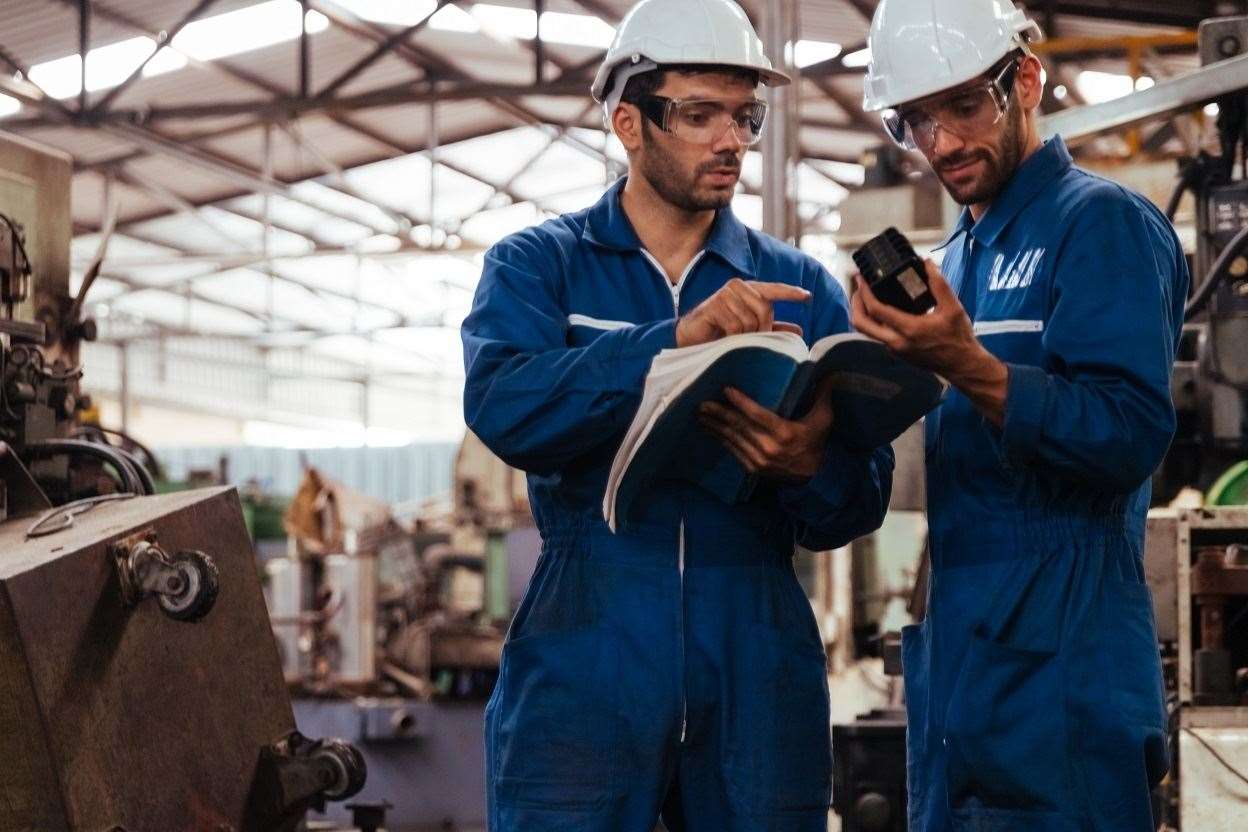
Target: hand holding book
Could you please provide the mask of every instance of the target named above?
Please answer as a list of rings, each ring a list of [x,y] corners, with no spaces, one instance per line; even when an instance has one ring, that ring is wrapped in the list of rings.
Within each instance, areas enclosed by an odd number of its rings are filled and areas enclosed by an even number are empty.
[[[941,379],[894,356],[882,343],[854,332],[828,336],[808,348],[801,337],[787,332],[763,331],[720,337],[700,344],[663,351],[652,362],[639,407],[613,461],[603,502],[604,516],[613,530],[628,516],[629,507],[656,477],[677,477],[693,481],[729,504],[748,499],[759,474],[800,477],[809,470],[804,449],[800,460],[767,450],[777,431],[803,431],[802,446],[824,431],[825,443],[833,435],[847,447],[869,450],[894,439],[939,402],[946,386]],[[752,426],[737,443],[726,448],[721,436],[741,433],[729,422],[731,409],[740,410],[747,401],[726,396],[729,387],[777,418],[773,422],[747,406]],[[707,411],[722,430],[712,430],[698,417]],[[817,407],[831,409],[834,419],[821,412],[811,416]],[[703,403],[717,405],[704,412]]]
[[[724,389],[726,404],[710,400],[704,402],[699,409],[699,422],[723,443],[748,474],[781,481],[804,482],[814,476],[821,464],[834,419],[829,377],[821,384],[813,405],[806,415],[794,421],[790,421],[763,407],[740,391],[730,386]]]

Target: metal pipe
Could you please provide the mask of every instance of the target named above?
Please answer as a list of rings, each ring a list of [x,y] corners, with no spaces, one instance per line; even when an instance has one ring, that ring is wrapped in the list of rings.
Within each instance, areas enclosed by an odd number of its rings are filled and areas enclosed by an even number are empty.
[[[542,84],[544,80],[545,51],[542,36],[542,18],[544,10],[544,0],[532,0],[536,18],[536,27],[533,47],[535,62],[535,84]]]
[[[80,67],[80,85],[78,109],[79,116],[87,113],[87,61],[89,50],[91,13],[90,0],[79,0],[79,45]]]
[[[762,140],[763,174],[762,182],[763,202],[763,231],[783,240],[792,241],[796,239],[795,204],[791,196],[796,139],[796,88],[788,87],[767,87],[765,94],[769,107],[769,122]],[[791,46],[796,15],[795,0],[768,0],[762,26],[765,49],[780,70],[794,74]]]
[[[1224,95],[1248,89],[1248,55],[1241,56],[1209,65],[1186,74],[1159,82],[1151,88],[1099,104],[1073,108],[1041,118],[1038,125],[1043,139],[1059,134],[1071,144],[1105,133],[1126,128],[1148,120],[1168,116],[1214,100]]]
[[[306,100],[309,96],[310,60],[310,47],[307,28],[308,0],[300,0],[301,6],[301,28],[299,42],[299,98]]]

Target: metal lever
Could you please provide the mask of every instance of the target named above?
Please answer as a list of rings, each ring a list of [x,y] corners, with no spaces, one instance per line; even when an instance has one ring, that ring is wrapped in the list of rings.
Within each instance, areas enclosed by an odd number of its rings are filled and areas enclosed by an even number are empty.
[[[170,556],[156,543],[154,535],[150,533],[132,542],[122,541],[112,546],[124,603],[132,608],[154,594],[163,613],[172,619],[189,622],[201,620],[213,607],[220,589],[219,574],[213,559],[198,550],[181,550]]]
[[[353,797],[363,789],[367,774],[365,762],[359,751],[352,745],[340,739],[310,740],[295,730],[280,740],[262,749],[252,792],[252,809],[255,815],[276,824],[279,820],[301,816],[309,807],[324,812],[326,800],[343,801]]]

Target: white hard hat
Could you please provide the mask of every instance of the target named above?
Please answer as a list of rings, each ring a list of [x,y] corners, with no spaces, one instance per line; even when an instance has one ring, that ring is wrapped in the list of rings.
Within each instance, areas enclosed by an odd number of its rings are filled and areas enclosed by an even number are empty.
[[[864,85],[864,111],[879,111],[922,98],[962,84],[986,72],[1011,51],[1043,37],[1040,28],[1009,0],[882,0],[875,12],[868,38],[871,58]]]
[[[742,9],[733,0],[641,0],[630,10],[622,21],[591,87],[593,98],[600,103],[606,102],[612,91],[607,89],[613,70],[624,65],[653,68],[649,65],[684,64],[726,65],[758,71],[763,83],[769,86],[789,84],[791,79],[785,74],[774,69],[764,52],[762,43]]]

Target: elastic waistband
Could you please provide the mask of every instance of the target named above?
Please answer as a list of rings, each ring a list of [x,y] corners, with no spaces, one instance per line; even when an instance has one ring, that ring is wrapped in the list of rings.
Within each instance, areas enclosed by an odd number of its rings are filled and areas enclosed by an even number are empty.
[[[981,517],[969,518],[943,528],[933,527],[930,532],[933,569],[938,569],[1041,555],[1063,548],[1075,548],[1114,539],[1142,541],[1144,523],[1116,514],[1105,516],[1075,515],[1055,515],[1039,518],[1015,518],[987,520]]]
[[[686,566],[737,566],[787,562],[794,551],[792,533],[757,529],[734,523],[685,521],[682,546],[681,523],[632,523],[613,534],[601,519],[586,517],[567,517],[556,523],[546,522],[540,528],[544,551],[551,556],[579,556],[597,560],[643,565],[677,565],[683,549]]]

